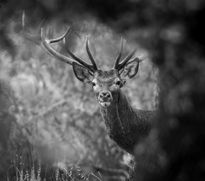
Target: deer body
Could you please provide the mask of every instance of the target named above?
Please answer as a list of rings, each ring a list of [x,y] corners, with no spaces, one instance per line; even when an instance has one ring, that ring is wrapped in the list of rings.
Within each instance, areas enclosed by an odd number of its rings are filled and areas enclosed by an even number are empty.
[[[154,113],[153,111],[149,111],[139,110],[133,109],[130,104],[125,95],[120,91],[118,91],[115,96],[116,96],[116,100],[114,100],[112,104],[108,107],[101,107],[101,113],[105,123],[109,136],[122,148],[131,154],[133,154],[136,143],[142,138],[147,136],[151,128],[151,118],[153,117]]]
[[[65,34],[58,38],[49,40],[45,37],[44,32],[41,32],[41,38],[43,47],[51,54],[56,57],[60,60],[72,66],[76,77],[81,81],[92,85],[95,94],[98,102],[100,104],[101,108],[102,117],[104,118],[106,127],[108,131],[109,136],[122,148],[133,155],[135,144],[141,139],[147,136],[151,128],[151,120],[155,112],[150,111],[138,110],[134,110],[128,101],[125,95],[121,92],[121,88],[125,85],[126,78],[132,78],[138,73],[139,63],[142,61],[136,57],[133,58],[135,51],[133,51],[126,56],[123,60],[121,60],[123,45],[123,41],[121,41],[121,49],[116,59],[115,64],[113,68],[107,71],[102,70],[98,69],[89,47],[88,38],[86,44],[86,50],[89,58],[92,64],[89,64],[85,61],[75,55],[67,48],[67,52],[71,57],[67,57],[54,50],[51,44],[63,40],[68,33],[69,29]]]

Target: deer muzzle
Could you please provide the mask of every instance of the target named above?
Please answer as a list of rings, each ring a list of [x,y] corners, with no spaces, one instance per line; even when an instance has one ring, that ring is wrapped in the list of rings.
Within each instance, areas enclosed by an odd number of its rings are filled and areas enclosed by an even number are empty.
[[[112,95],[110,91],[101,91],[98,96],[98,100],[100,104],[104,107],[108,107],[111,103],[111,102],[113,99]]]

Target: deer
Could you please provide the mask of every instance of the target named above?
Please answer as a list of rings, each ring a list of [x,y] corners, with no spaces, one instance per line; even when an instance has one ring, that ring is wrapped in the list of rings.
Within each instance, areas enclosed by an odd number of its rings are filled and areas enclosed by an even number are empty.
[[[155,114],[155,111],[143,110],[137,109],[132,107],[126,96],[121,89],[125,84],[127,79],[131,79],[137,74],[139,69],[139,65],[142,60],[135,56],[134,57],[136,50],[134,50],[129,53],[122,60],[123,43],[123,39],[121,39],[120,50],[115,60],[114,66],[109,70],[103,70],[98,67],[90,49],[89,44],[89,38],[86,39],[86,44],[85,48],[89,58],[91,65],[84,60],[73,53],[67,48],[68,56],[66,56],[60,53],[52,47],[52,44],[65,40],[65,38],[69,32],[70,28],[62,35],[56,38],[52,39],[48,39],[45,34],[46,34],[43,28],[41,28],[41,43],[42,47],[46,50],[53,56],[57,59],[71,66],[75,75],[77,79],[84,83],[91,85],[97,101],[100,105],[101,115],[105,123],[106,129],[110,138],[116,142],[118,146],[124,150],[134,156],[135,145],[143,138],[147,137],[152,127],[152,119]]]

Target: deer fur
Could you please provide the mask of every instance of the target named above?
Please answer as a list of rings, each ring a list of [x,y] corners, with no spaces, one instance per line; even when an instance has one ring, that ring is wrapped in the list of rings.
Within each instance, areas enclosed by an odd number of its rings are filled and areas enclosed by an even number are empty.
[[[154,115],[154,111],[149,111],[134,109],[130,104],[128,100],[121,90],[118,91],[113,94],[113,99],[114,99],[112,103],[109,107],[105,107],[101,106],[101,112],[103,119],[104,119],[107,130],[110,137],[112,139],[122,148],[128,152],[128,153],[133,154],[135,146],[140,139],[145,137],[148,135],[151,128],[152,121],[151,120]]]
[[[45,35],[45,33],[42,29],[41,36],[42,44],[45,49],[51,54],[60,60],[72,66],[76,77],[81,81],[85,83],[91,84],[96,95],[97,101],[100,103],[102,116],[104,118],[107,129],[110,136],[119,146],[128,152],[132,154],[134,153],[134,148],[138,141],[148,135],[151,128],[151,119],[155,113],[151,111],[137,110],[133,109],[126,97],[121,91],[121,89],[125,83],[125,78],[132,78],[138,73],[139,64],[141,61],[139,58],[134,56],[135,50],[131,52],[121,61],[123,46],[123,39],[121,42],[121,48],[119,53],[115,61],[114,67],[108,71],[105,71],[98,69],[89,47],[88,38],[86,41],[86,50],[89,58],[92,64],[91,65],[87,63],[82,59],[74,54],[67,48],[67,53],[71,56],[69,57],[62,55],[53,48],[51,44],[63,40],[69,31],[69,27],[68,30],[61,36],[57,38],[49,40]]]

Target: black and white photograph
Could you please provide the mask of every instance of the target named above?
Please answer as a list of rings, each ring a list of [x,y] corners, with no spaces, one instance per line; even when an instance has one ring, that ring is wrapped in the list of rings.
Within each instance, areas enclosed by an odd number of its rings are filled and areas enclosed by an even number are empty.
[[[51,0],[0,0],[0,181],[205,181],[205,25],[205,0]]]

